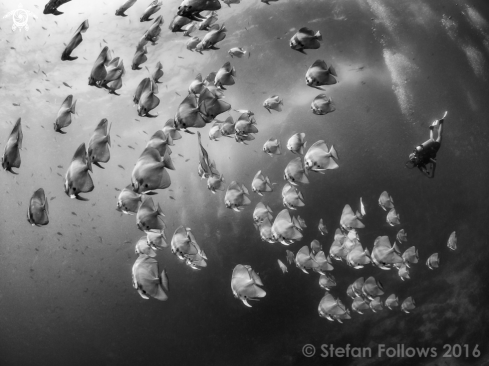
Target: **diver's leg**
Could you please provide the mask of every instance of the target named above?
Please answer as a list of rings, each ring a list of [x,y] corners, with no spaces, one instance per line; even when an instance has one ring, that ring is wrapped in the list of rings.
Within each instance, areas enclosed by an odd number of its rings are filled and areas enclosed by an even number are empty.
[[[443,121],[442,119],[439,123],[438,131],[438,135],[436,141],[440,143],[441,145],[442,137]]]
[[[420,171],[425,175],[427,175],[427,170],[425,165],[419,165],[417,166]]]
[[[429,178],[433,178],[434,176],[434,172],[436,164],[436,163],[431,162],[426,165],[423,166],[423,170],[422,170],[425,175]]]

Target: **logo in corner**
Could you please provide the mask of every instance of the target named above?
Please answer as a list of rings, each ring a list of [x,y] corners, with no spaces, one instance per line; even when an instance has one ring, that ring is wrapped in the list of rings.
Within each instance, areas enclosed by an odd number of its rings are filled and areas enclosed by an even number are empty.
[[[18,9],[10,11],[10,12],[6,14],[3,18],[7,18],[11,16],[12,16],[13,21],[12,30],[14,31],[18,28],[20,32],[25,26],[25,30],[28,31],[29,27],[27,23],[29,18],[29,16],[31,16],[37,20],[37,16],[33,13],[29,11],[22,8],[22,4],[19,4],[19,5]]]

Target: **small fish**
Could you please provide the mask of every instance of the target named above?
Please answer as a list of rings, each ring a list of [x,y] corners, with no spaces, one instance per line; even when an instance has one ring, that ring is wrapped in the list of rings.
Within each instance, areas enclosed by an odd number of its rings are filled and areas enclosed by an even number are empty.
[[[399,243],[403,243],[408,241],[407,237],[407,233],[403,230],[405,229],[402,229],[397,233],[396,238],[397,239]]]
[[[328,231],[326,227],[323,222],[323,221],[322,217],[319,222],[318,228],[320,233],[323,235],[329,234],[328,233]]]
[[[384,295],[383,287],[382,283],[371,276],[366,280],[365,281],[362,287],[362,292],[364,296],[365,296],[372,301],[373,301],[375,297]]]
[[[428,259],[426,263],[426,264],[429,268],[429,269],[433,270],[434,268],[438,268],[440,263],[440,259],[438,253],[433,253]]]
[[[158,61],[155,67],[155,69],[151,75],[152,79],[156,82],[154,83],[162,83],[158,80],[164,75],[163,69],[163,66],[160,61]]]
[[[167,189],[171,184],[171,180],[167,169],[171,169],[173,166],[171,159],[167,153],[162,157],[157,149],[153,147],[147,147],[140,156],[133,170],[131,180],[135,192],[142,193],[159,189]]]
[[[392,226],[399,225],[400,223],[400,217],[398,213],[396,212],[395,208],[392,208],[388,213],[386,219],[387,223]]]
[[[337,77],[336,72],[332,65],[328,67],[324,60],[316,60],[313,64],[307,71],[305,77],[306,85],[321,90],[325,90],[320,86],[327,85],[332,85],[338,82],[336,78]]]
[[[267,109],[270,114],[272,109],[279,112],[282,111],[283,101],[279,96],[275,95],[273,95],[267,99],[263,102],[263,106]]]
[[[139,256],[144,255],[150,257],[156,257],[156,253],[155,250],[157,249],[153,249],[148,243],[147,240],[147,236],[145,235],[140,238],[136,244],[135,249],[135,253],[141,255]]]
[[[69,197],[73,199],[75,198],[84,201],[88,200],[78,195],[81,193],[87,193],[93,191],[94,187],[93,181],[89,173],[92,169],[90,161],[87,156],[85,143],[82,143],[77,149],[73,157],[65,176],[65,192]]]
[[[206,34],[202,40],[201,45],[202,50],[206,50],[213,49],[211,50],[216,50],[220,49],[215,46],[215,45],[226,37],[226,33],[227,29],[225,27],[224,23],[220,26],[220,28],[218,24],[214,24],[214,25],[210,27],[210,31]]]
[[[260,195],[261,196],[263,196],[262,192],[271,192],[273,191],[272,184],[269,179],[269,178],[261,174],[261,169],[254,177],[251,185],[252,187],[252,191]]]
[[[72,88],[70,85],[65,82],[63,82],[63,85],[68,86],[66,87]]]
[[[145,238],[148,245],[154,250],[158,250],[166,247],[169,245],[165,242],[166,237],[165,233],[162,231],[160,232],[147,232],[146,234],[146,238]]]
[[[264,286],[260,278],[256,272],[249,266],[238,264],[233,270],[231,282],[231,286],[234,296],[242,301],[244,305],[251,307],[247,300],[257,300],[263,297],[267,294],[260,286]]]
[[[416,308],[415,303],[415,302],[413,298],[412,297],[408,297],[402,302],[401,306],[401,310],[406,313],[408,313]]]
[[[307,185],[309,182],[304,166],[300,157],[297,157],[289,162],[284,171],[284,179],[290,181],[288,182],[296,186],[299,182]]]
[[[380,299],[380,297],[375,297],[370,303],[369,305],[371,310],[374,312],[380,311],[383,310],[383,305]]]
[[[395,307],[399,306],[398,298],[395,294],[391,294],[385,301],[385,306],[391,310],[392,310],[393,307]]]
[[[33,226],[38,226],[38,227],[46,225],[49,223],[48,213],[49,213],[48,203],[43,189],[39,188],[33,195],[30,200],[27,215],[27,219],[29,223]]]
[[[133,287],[135,288],[143,299],[149,299],[148,295],[160,301],[165,301],[168,299],[169,287],[169,282],[167,274],[164,269],[159,273],[158,263],[156,259],[146,255],[140,255],[134,264],[132,268]]]
[[[281,145],[279,140],[277,139],[271,138],[267,140],[263,146],[263,152],[267,153],[269,156],[273,157],[273,155],[281,155]]]
[[[277,261],[279,265],[280,268],[284,274],[288,272],[286,265],[281,261],[279,260],[281,259],[277,259]]]
[[[214,81],[215,86],[221,89],[225,90],[227,89],[223,86],[234,85],[235,83],[236,71],[234,67],[233,68],[228,60],[221,68],[220,68],[216,74]]]
[[[241,47],[234,47],[229,50],[228,53],[232,58],[234,57],[241,58],[248,52]]]
[[[314,115],[325,115],[334,112],[336,109],[333,101],[331,97],[327,97],[327,95],[325,94],[319,94],[319,95],[315,97],[315,98],[311,104],[311,109]]]
[[[146,232],[153,231],[158,231],[162,232],[166,227],[166,225],[163,219],[164,215],[159,203],[155,205],[154,200],[150,197],[145,199],[139,207],[136,217],[136,222],[139,229]]]
[[[299,29],[299,31],[290,39],[289,46],[293,49],[305,54],[304,49],[316,49],[320,48],[320,41],[322,41],[322,36],[319,30],[316,33],[307,27],[304,27]]]
[[[362,297],[353,295],[353,297],[352,310],[360,314],[363,314],[363,311],[368,310],[370,307],[368,301]]]
[[[272,220],[273,218],[271,209],[267,206],[265,205],[261,202],[259,202],[256,206],[253,215],[253,220],[255,224],[255,226],[261,224],[265,219]]]
[[[364,205],[362,199],[362,197],[360,197],[360,212],[357,211],[357,216],[362,219],[366,214],[365,206]]]
[[[452,232],[448,240],[448,241],[447,245],[450,250],[455,251],[457,248],[457,238],[455,230],[454,232]]]
[[[304,154],[304,150],[307,144],[305,140],[305,133],[296,133],[290,137],[287,143],[287,149],[293,153],[295,154],[299,154],[303,155]]]
[[[282,189],[282,194],[283,202],[284,206],[291,210],[295,210],[299,207],[304,207],[304,199],[302,194],[299,189],[287,182]],[[299,222],[299,229],[302,230],[302,226]]]
[[[300,226],[302,229],[307,228],[307,226],[304,219],[302,217],[298,215],[297,217],[298,223],[299,221]]]
[[[118,16],[126,17],[125,11],[127,10],[135,4],[137,0],[128,0],[116,10],[115,15]]]
[[[403,254],[402,255],[402,259],[404,259],[404,264],[405,262],[406,266],[410,267],[411,264],[415,264],[418,263],[419,257],[418,250],[414,246],[405,250]]]
[[[312,253],[315,255],[316,254],[322,250],[321,245],[318,240],[313,240],[310,245]]]
[[[380,196],[378,202],[380,207],[381,207],[386,211],[394,208],[394,203],[393,198],[386,192],[388,191],[384,191]]]
[[[344,208],[340,219],[340,225],[345,229],[349,231],[352,229],[364,228],[365,226],[360,220],[360,219],[353,211],[350,205],[346,204]]]
[[[121,165],[119,163],[118,167],[119,167],[124,170],[126,169]]]
[[[23,135],[21,123],[21,117],[16,122],[10,134],[5,147],[3,155],[1,159],[1,164],[3,169],[13,174],[17,175],[18,173],[12,170],[12,168],[20,168],[21,162],[20,149],[22,149]]]
[[[272,235],[274,240],[283,244],[284,245],[289,245],[295,242],[300,240],[303,236],[300,229],[300,225],[296,219],[291,217],[287,209],[283,209],[275,218],[272,227]]]
[[[88,20],[85,20],[78,28],[67,46],[65,44],[65,48],[61,56],[61,60],[64,61],[72,61],[77,59],[78,57],[74,56],[76,57],[71,56],[71,54],[74,50],[82,41],[83,39],[81,33],[85,33],[89,26]]]
[[[227,189],[224,200],[227,208],[232,209],[238,212],[243,210],[246,206],[250,204],[251,202],[248,196],[249,193],[247,188],[243,185],[241,185],[235,181],[232,181]]]
[[[200,42],[201,41],[199,37],[195,36],[191,38],[186,42],[186,48],[191,51],[193,52],[193,51]]]
[[[153,20],[153,19],[149,17],[154,14],[160,10],[162,6],[162,1],[155,0],[150,3],[150,4],[146,9],[143,14],[141,18],[140,17],[140,22],[143,22]]]
[[[326,144],[323,140],[319,140],[310,147],[304,158],[305,166],[307,170],[311,170],[318,173],[325,174],[326,170],[332,169],[336,169],[339,167],[335,160],[338,160],[338,155],[336,151],[332,145],[329,151]]]
[[[378,236],[375,241],[373,249],[372,250],[371,257],[373,264],[382,269],[388,270],[394,266],[400,266],[404,261],[402,257],[399,249],[396,243],[392,246],[387,236]]]
[[[143,195],[140,194],[133,191],[132,185],[128,185],[127,187],[123,189],[119,195],[117,202],[117,206],[116,210],[121,212],[125,214],[132,215],[137,213],[143,198]]]
[[[325,273],[327,274],[321,274],[319,279],[319,283],[320,287],[327,291],[330,291],[333,286],[334,288],[337,284],[335,279],[333,275],[329,273]]]
[[[184,263],[193,269],[198,270],[203,267],[207,266],[206,259],[207,261],[207,257],[204,252],[200,247],[197,242],[190,228],[186,228],[181,225],[174,233],[171,242],[171,252],[177,256],[181,260],[186,262]]]
[[[20,103],[16,104],[18,103],[12,103],[14,107],[15,106],[19,107],[20,105]]]
[[[67,127],[71,124],[72,120],[72,114],[75,114],[76,105],[76,101],[77,100],[73,101],[73,95],[68,95],[63,102],[58,112],[56,120],[54,124],[54,130],[62,134],[67,133],[60,129]]]
[[[110,159],[110,155],[109,146],[111,145],[110,134],[110,127],[106,118],[103,118],[98,124],[91,137],[88,144],[88,157],[92,164],[104,169],[99,163],[107,163]]]
[[[288,250],[286,250],[286,257],[289,264],[290,264],[294,263],[295,259],[295,257],[294,253]]]

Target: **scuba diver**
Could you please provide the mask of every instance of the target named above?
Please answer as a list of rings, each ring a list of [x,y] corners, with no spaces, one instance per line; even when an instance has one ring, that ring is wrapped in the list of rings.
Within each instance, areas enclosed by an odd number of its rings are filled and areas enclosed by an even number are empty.
[[[442,130],[444,119],[447,115],[447,111],[440,120],[435,120],[430,126],[430,139],[415,148],[413,152],[409,156],[409,160],[406,164],[406,167],[411,168],[417,167],[421,172],[429,178],[433,178],[436,166],[436,154],[441,145],[442,137]],[[436,141],[434,138],[434,131],[435,127],[438,127]]]

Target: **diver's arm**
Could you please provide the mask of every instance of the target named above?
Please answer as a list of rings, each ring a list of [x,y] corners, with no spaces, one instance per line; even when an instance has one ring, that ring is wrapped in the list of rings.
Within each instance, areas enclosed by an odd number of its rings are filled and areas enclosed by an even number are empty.
[[[436,166],[436,160],[435,162],[431,162],[428,164],[428,168],[427,166],[424,166],[424,170],[423,173],[429,178],[434,178],[434,174]]]
[[[430,169],[429,170],[425,164],[420,164],[419,166],[418,164],[418,169],[426,176],[429,178],[433,178],[433,174],[434,170],[433,168]],[[432,166],[433,166],[433,163],[428,164]]]

